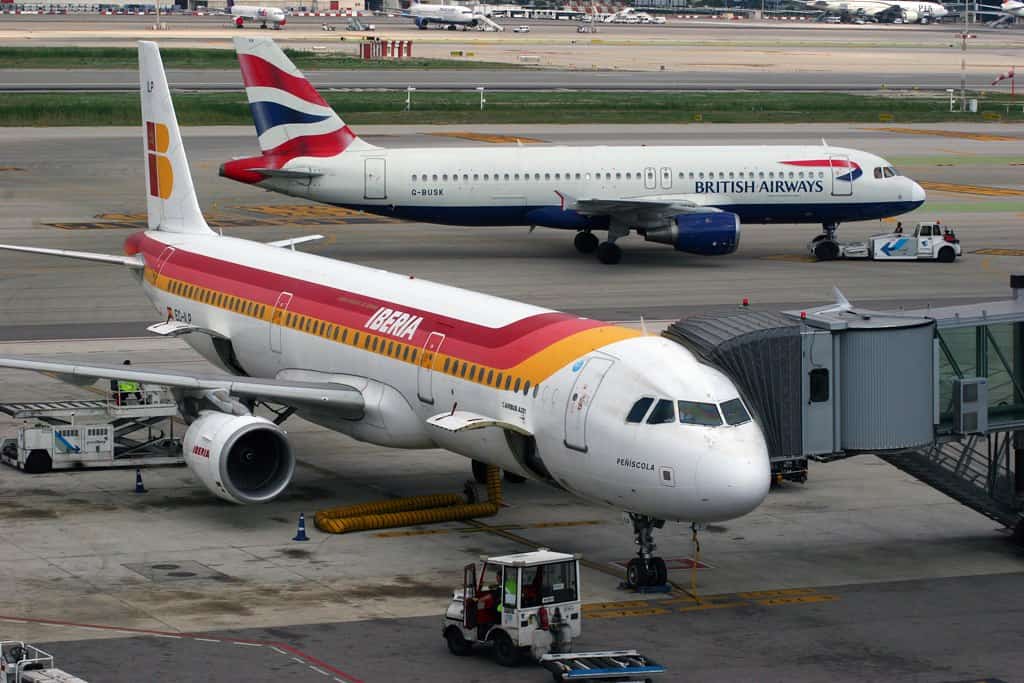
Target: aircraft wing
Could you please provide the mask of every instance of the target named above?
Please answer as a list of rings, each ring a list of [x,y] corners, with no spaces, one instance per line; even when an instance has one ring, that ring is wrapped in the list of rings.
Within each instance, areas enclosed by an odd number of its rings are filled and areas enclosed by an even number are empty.
[[[721,211],[715,207],[699,204],[693,196],[681,195],[669,195],[611,199],[595,198],[575,198],[556,192],[561,200],[563,210],[572,210],[585,215],[597,215],[628,216],[634,219],[658,220],[684,213],[715,213]]]
[[[363,414],[364,401],[360,390],[347,385],[295,382],[214,374],[198,374],[169,370],[119,365],[49,361],[26,357],[10,356],[0,358],[0,368],[22,369],[45,373],[80,386],[84,380],[120,380],[151,384],[198,392],[220,390],[238,398],[260,400],[288,405],[304,405],[330,409],[346,419],[360,419]]]

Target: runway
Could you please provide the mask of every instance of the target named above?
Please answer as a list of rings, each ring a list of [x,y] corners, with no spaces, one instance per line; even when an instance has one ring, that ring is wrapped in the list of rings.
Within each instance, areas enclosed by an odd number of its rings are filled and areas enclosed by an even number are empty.
[[[634,547],[618,511],[590,505],[535,482],[505,487],[507,506],[493,519],[334,537],[310,529],[311,543],[292,543],[297,515],[332,505],[460,489],[470,470],[465,458],[439,450],[398,451],[362,444],[293,417],[285,425],[299,461],[293,485],[270,504],[242,508],[215,501],[183,467],[146,469],[147,494],[133,494],[134,470],[108,470],[28,475],[0,466],[0,505],[4,509],[5,551],[0,560],[0,632],[52,649],[59,665],[90,680],[118,683],[200,680],[386,682],[549,680],[538,668],[502,669],[485,655],[456,659],[445,650],[438,625],[449,595],[462,582],[462,567],[484,555],[544,547],[583,554],[584,634],[578,649],[634,647],[669,666],[668,680],[732,681],[1015,680],[1021,667],[1021,553],[990,521],[868,455],[812,467],[807,485],[781,485],[752,515],[701,531],[700,570],[688,570],[694,551],[686,525],[668,524],[656,537],[679,589],[665,596],[637,596],[617,590],[618,576]],[[762,311],[831,301],[834,284],[854,303],[888,307],[1007,298],[1009,272],[1024,272],[1019,223],[1024,209],[1024,125],[694,125],[662,126],[368,126],[356,130],[373,143],[390,147],[487,145],[454,136],[464,132],[536,138],[552,145],[627,144],[821,143],[854,147],[882,154],[906,174],[933,187],[925,205],[903,222],[937,218],[957,228],[966,255],[956,263],[808,262],[804,247],[816,227],[744,225],[739,251],[719,259],[689,255],[631,237],[622,240],[624,262],[610,268],[574,251],[569,232],[519,227],[478,229],[392,222],[262,192],[216,176],[221,161],[257,150],[251,127],[189,127],[183,135],[203,210],[226,234],[267,241],[320,232],[327,238],[299,249],[607,320],[668,320],[709,308],[734,308],[745,296]],[[0,242],[115,253],[145,218],[140,130],[133,128],[0,129]],[[144,326],[161,319],[123,268],[0,252],[0,353],[206,371],[211,368],[180,340],[145,336]],[[95,398],[95,393],[42,374],[3,371],[3,401]],[[840,238],[859,239],[892,225],[871,222],[842,225]],[[191,576],[164,579],[146,571],[152,565],[174,565]],[[694,579],[700,600],[685,593]],[[16,427],[4,416],[0,435]]]
[[[481,86],[493,91],[726,91],[731,90],[873,92],[892,90],[921,90],[942,91],[959,82],[959,74],[950,68],[926,73],[856,72],[836,74],[827,73],[779,72],[766,73],[751,69],[736,72],[715,70],[675,72],[661,71],[624,71],[541,69],[504,70],[458,69],[415,70],[397,69],[324,70],[305,72],[312,83],[321,90],[405,90],[408,86],[421,90],[469,90]],[[0,92],[71,92],[104,91],[134,92],[137,88],[138,73],[132,70],[78,69],[73,71],[44,69],[0,69]],[[175,91],[242,91],[241,77],[237,70],[170,70],[167,77]],[[967,80],[969,89],[984,89],[991,79],[979,73],[972,73]]]

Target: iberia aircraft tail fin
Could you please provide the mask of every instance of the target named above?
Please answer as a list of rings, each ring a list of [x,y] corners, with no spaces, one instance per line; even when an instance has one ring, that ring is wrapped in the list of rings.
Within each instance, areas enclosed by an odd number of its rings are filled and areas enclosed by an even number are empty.
[[[243,182],[256,183],[271,175],[270,171],[281,168],[291,160],[302,157],[324,158],[336,156],[348,150],[367,150],[375,148],[357,136],[334,111],[295,65],[271,39],[245,36],[233,38],[250,107],[257,133],[262,156],[230,161],[221,166],[221,175]]]
[[[147,197],[148,225],[150,229],[178,233],[213,234],[202,215],[195,192],[157,43],[139,40],[139,70]]]

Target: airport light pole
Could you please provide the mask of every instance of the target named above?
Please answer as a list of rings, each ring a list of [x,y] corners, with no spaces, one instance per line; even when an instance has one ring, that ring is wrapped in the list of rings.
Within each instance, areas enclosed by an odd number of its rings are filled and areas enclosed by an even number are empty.
[[[480,94],[480,110],[482,111],[484,110],[484,106],[486,102],[485,95],[485,87],[476,87],[476,89]]]
[[[956,89],[952,88],[945,89],[949,95],[949,111],[952,112],[954,111],[954,102],[955,100],[954,95]]]
[[[411,111],[411,107],[412,99],[411,101],[412,93],[417,89],[414,87],[406,87],[407,95],[405,105],[405,111]]]

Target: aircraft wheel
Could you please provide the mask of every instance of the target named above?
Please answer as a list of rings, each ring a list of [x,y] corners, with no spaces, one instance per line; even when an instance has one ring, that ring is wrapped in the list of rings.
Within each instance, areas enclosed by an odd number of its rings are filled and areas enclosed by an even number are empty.
[[[814,254],[818,261],[829,261],[837,259],[839,256],[839,249],[835,242],[828,240],[822,240],[815,245],[814,250]]]
[[[606,264],[611,265],[619,263],[622,257],[622,250],[615,243],[605,241],[597,246],[597,256],[600,262]]]
[[[49,453],[43,449],[35,449],[30,452],[25,461],[23,469],[26,473],[33,474],[43,474],[52,471],[52,459]]]
[[[652,568],[654,572],[655,578],[654,585],[660,586],[666,584],[668,576],[666,562],[660,557],[654,557],[651,561]]]
[[[589,232],[582,231],[578,233],[574,239],[574,245],[578,252],[586,254],[592,253],[598,249],[599,241],[597,237]]]
[[[633,558],[627,565],[626,575],[627,585],[633,588],[660,585],[657,581],[659,574],[654,561],[661,558],[655,558],[650,564],[638,558]],[[665,576],[667,577],[667,568]]]
[[[944,263],[952,263],[955,259],[955,252],[953,248],[947,246],[941,248],[937,256],[937,261]]]
[[[472,460],[472,472],[475,481],[480,484],[487,484],[487,470],[488,466],[487,464],[477,460]]]

